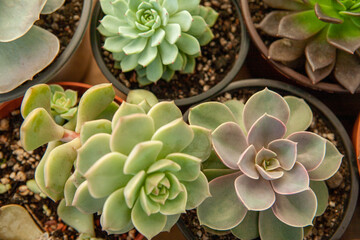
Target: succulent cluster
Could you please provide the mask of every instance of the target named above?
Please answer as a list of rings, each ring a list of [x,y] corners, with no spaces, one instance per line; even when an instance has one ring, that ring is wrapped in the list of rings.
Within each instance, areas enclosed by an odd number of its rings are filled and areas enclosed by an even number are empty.
[[[201,224],[220,231],[230,230],[233,234],[241,239],[254,239],[260,236],[263,239],[303,239],[303,228],[312,224],[313,218],[323,213],[327,207],[328,199],[327,187],[323,180],[330,178],[338,169],[341,163],[342,156],[331,142],[313,133],[305,131],[311,123],[313,116],[310,108],[303,100],[292,96],[283,97],[272,91],[266,89],[255,94],[244,104],[236,100],[229,101],[224,104],[213,102],[203,103],[190,110],[189,121],[192,125],[201,126],[212,130],[212,141],[214,149],[220,160],[214,155],[204,163],[204,172],[208,178],[213,180],[209,183],[212,197],[206,199],[198,208],[198,216]]]
[[[354,93],[360,84],[360,0],[287,0],[263,0],[266,4],[273,8],[282,10],[275,10],[268,14],[258,26],[262,30],[269,35],[283,38],[272,43],[269,49],[269,58],[286,63],[290,63],[300,59],[305,53],[306,61],[305,66],[306,72],[310,79],[315,84],[324,79],[333,72],[335,77],[338,82],[351,92]]]
[[[55,35],[39,27],[34,25],[34,22],[39,19],[40,14],[50,14],[62,6],[65,0],[35,0],[31,1],[25,0],[16,0],[14,1],[0,0],[0,89],[0,93],[5,93],[12,90],[26,81],[33,78],[33,76],[39,72],[51,63],[58,53],[60,46],[59,41]]]
[[[120,68],[124,73],[135,69],[137,72],[137,79],[140,85],[146,85],[157,81],[161,78],[170,81],[173,76],[175,71],[180,71],[184,73],[193,73],[195,66],[195,58],[201,55],[201,51],[200,47],[209,43],[214,37],[210,27],[215,24],[218,14],[212,8],[199,5],[200,0],[100,0],[101,6],[105,16],[100,22],[98,29],[101,34],[106,37],[103,48],[113,53],[113,57],[116,63],[115,67]]]
[[[169,231],[185,210],[195,208],[210,195],[208,182],[205,176],[200,170],[201,164],[211,154],[211,145],[210,130],[196,126],[190,126],[183,121],[181,112],[173,102],[159,102],[152,93],[142,90],[130,91],[127,100],[120,107],[113,103],[114,91],[109,83],[90,88],[82,97],[77,108],[76,121],[71,130],[57,124],[43,105],[27,103],[33,98],[24,98],[24,106],[36,106],[26,117],[21,129],[21,139],[25,150],[31,150],[48,142],[47,151],[36,169],[35,179],[41,190],[54,200],[61,200],[58,210],[59,216],[67,223],[88,236],[94,236],[92,225],[92,213],[101,213],[101,227],[110,234],[127,232],[134,227],[149,239],[163,231]],[[49,99],[62,99],[58,102],[70,107],[65,92],[63,96]]]

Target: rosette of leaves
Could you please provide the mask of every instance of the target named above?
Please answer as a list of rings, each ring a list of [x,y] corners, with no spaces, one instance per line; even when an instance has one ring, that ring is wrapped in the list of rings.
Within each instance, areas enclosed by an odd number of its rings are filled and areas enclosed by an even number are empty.
[[[214,156],[204,163],[204,172],[211,181],[209,184],[212,197],[205,200],[198,208],[198,215],[200,223],[214,230],[223,231],[230,230],[233,234],[241,239],[254,239],[258,237],[268,240],[303,239],[304,235],[303,228],[312,224],[313,218],[323,213],[327,207],[328,199],[328,191],[324,180],[328,179],[338,170],[343,156],[331,142],[311,132],[303,131],[308,128],[312,121],[312,112],[308,105],[301,99],[291,96],[282,97],[274,92],[266,89],[255,94],[244,104],[236,100],[232,100],[225,103],[210,102],[201,104],[191,110],[189,116],[190,124],[201,126],[212,130],[212,141],[214,149],[220,160]]]
[[[305,54],[306,60],[305,66],[306,72],[310,79],[315,84],[327,77],[333,72],[337,81],[353,94],[360,85],[360,58],[359,54],[360,40],[360,1],[356,0],[281,0],[263,0],[266,4],[273,8],[282,10],[275,10],[268,14],[258,26],[262,30],[269,35],[283,38],[272,43],[269,49],[269,58],[286,63],[290,63],[299,59]]]
[[[91,236],[95,236],[93,222],[93,218],[92,214],[86,214],[71,206],[66,206],[64,198],[64,187],[69,178],[72,174],[74,163],[77,157],[77,151],[81,146],[80,135],[80,131],[83,125],[88,121],[99,119],[111,119],[115,112],[119,106],[113,101],[115,94],[111,84],[103,84],[95,86],[87,90],[82,96],[81,100],[77,104],[77,93],[63,89],[56,85],[49,86],[44,84],[40,84],[28,89],[23,100],[21,110],[22,116],[25,118],[20,130],[21,143],[25,150],[30,151],[48,143],[47,148],[35,171],[35,180],[40,190],[50,198],[55,201],[61,201],[58,207],[58,214],[64,222],[76,229],[79,232]],[[64,113],[69,120],[65,123],[56,123],[58,117],[64,117]],[[71,119],[69,119],[72,111],[75,107],[77,110]]]
[[[41,14],[49,14],[55,11],[63,5],[66,0],[14,0],[10,1],[6,0],[0,0],[0,89],[0,93],[5,93],[12,90],[24,82],[33,78],[33,76],[42,70],[52,62],[58,53],[60,46],[58,38],[53,34],[42,28],[34,25],[34,22],[38,20]]]
[[[209,43],[214,37],[210,27],[214,25],[219,14],[210,7],[199,6],[199,0],[100,0],[101,6],[105,15],[98,28],[99,32],[106,37],[103,48],[113,53],[113,57],[115,61],[115,67],[120,68],[124,73],[135,69],[137,72],[137,79],[140,85],[146,85],[157,81],[161,78],[170,81],[173,76],[175,71],[180,71],[183,73],[193,73],[195,66],[195,58],[201,55],[201,51],[200,47]]]

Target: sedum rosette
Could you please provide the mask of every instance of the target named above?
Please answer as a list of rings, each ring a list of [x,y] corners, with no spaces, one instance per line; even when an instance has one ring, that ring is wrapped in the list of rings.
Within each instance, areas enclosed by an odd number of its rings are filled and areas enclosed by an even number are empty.
[[[211,154],[211,140],[210,131],[201,127],[187,125],[183,120],[181,110],[172,102],[158,102],[157,98],[150,92],[143,90],[136,90],[129,93],[127,100],[119,106],[112,102],[115,94],[110,83],[91,87],[80,99],[74,128],[68,129],[57,124],[48,111],[41,107],[35,107],[27,116],[21,128],[21,139],[25,149],[31,150],[49,142],[46,152],[36,170],[35,179],[40,189],[53,200],[61,200],[57,213],[67,224],[88,235],[94,236],[92,225],[92,213],[101,213],[101,227],[110,234],[127,232],[134,227],[149,239],[163,231],[169,231],[185,210],[195,208],[210,195],[208,182],[205,176],[200,170],[201,162]],[[26,98],[23,106],[29,106],[32,98]],[[39,96],[45,96],[44,92],[38,92]]]
[[[353,94],[360,85],[360,58],[359,54],[360,42],[360,0],[287,0],[264,0],[264,2],[273,8],[283,10],[274,10],[264,18],[258,27],[266,33],[272,36],[285,38],[276,41],[272,43],[269,49],[269,58],[286,63],[290,63],[299,59],[305,54],[306,59],[305,70],[311,81],[315,84],[327,77],[333,72],[337,81]]]
[[[323,180],[330,178],[338,169],[341,163],[342,156],[331,142],[311,132],[304,131],[309,127],[312,121],[312,113],[308,105],[301,99],[291,96],[283,97],[272,91],[266,89],[255,94],[244,104],[239,101],[231,100],[223,104],[215,102],[203,103],[190,110],[189,118],[190,124],[201,126],[212,130],[212,140],[214,149],[221,161],[217,160],[214,156],[204,163],[205,173],[209,179],[213,179],[209,184],[212,197],[205,200],[198,208],[198,215],[200,223],[219,231],[231,230],[234,235],[242,239],[253,239],[259,237],[272,240],[287,239],[303,239],[303,227],[311,225],[314,217],[320,215],[325,211],[328,200],[327,188]]]
[[[66,0],[14,0],[10,1],[6,0],[0,0],[0,89],[0,93],[4,93],[9,92],[20,85],[24,82],[33,78],[33,76],[48,66],[54,60],[60,49],[60,44],[59,40],[55,35],[44,29],[33,24],[40,18],[40,14],[49,14],[55,11],[63,5]]]
[[[137,72],[137,78],[140,85],[146,85],[157,81],[161,78],[170,81],[173,76],[175,71],[180,71],[184,73],[193,73],[195,66],[195,58],[201,54],[200,46],[208,44],[214,37],[210,27],[214,25],[218,15],[212,8],[199,5],[200,0],[100,0],[101,6],[105,15],[98,28],[99,32],[106,37],[103,48],[113,53],[113,57],[116,62],[115,67],[122,69],[124,73],[135,69]]]

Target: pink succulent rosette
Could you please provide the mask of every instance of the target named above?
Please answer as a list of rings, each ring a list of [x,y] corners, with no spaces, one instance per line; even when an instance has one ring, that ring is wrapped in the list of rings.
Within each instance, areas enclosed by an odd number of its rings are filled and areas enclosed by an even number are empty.
[[[212,196],[204,201],[198,208],[198,216],[201,223],[213,229],[222,231],[229,230],[236,236],[242,239],[251,239],[259,237],[263,239],[303,239],[303,227],[311,225],[314,217],[322,214],[327,207],[328,197],[327,187],[323,180],[330,178],[339,168],[343,156],[331,142],[314,133],[305,131],[311,124],[313,116],[310,108],[303,100],[292,96],[283,97],[272,91],[266,89],[255,94],[244,104],[234,99],[223,104],[215,102],[203,103],[192,109],[189,116],[189,123],[212,129],[212,136],[213,148],[221,162],[214,156],[207,161],[211,161],[204,165],[204,171],[209,179],[213,179],[210,183],[210,189]],[[280,231],[273,231],[274,227]]]

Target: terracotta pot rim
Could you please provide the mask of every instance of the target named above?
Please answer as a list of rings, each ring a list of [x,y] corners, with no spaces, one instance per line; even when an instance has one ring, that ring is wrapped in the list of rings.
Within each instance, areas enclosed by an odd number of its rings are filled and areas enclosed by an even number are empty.
[[[268,62],[281,74],[287,78],[294,81],[299,84],[303,86],[308,87],[312,89],[320,91],[324,91],[332,93],[351,93],[347,89],[343,88],[340,84],[332,83],[320,82],[316,84],[312,84],[311,80],[306,76],[280,63],[268,58],[268,49],[261,38],[252,21],[249,7],[248,0],[240,0],[242,12],[245,24],[247,27],[248,32],[253,42],[260,52],[263,58]],[[360,93],[360,87],[356,92],[356,93]]]
[[[331,238],[331,240],[336,240],[341,238],[350,222],[356,208],[359,191],[359,182],[356,170],[356,158],[352,142],[343,125],[333,112],[323,103],[311,94],[297,87],[290,84],[274,80],[265,79],[261,78],[262,79],[248,79],[237,81],[232,83],[218,94],[219,95],[225,92],[241,88],[251,88],[255,87],[262,88],[269,87],[267,88],[283,91],[302,98],[311,106],[312,106],[326,118],[336,131],[343,143],[345,152],[348,158],[351,178],[351,188],[344,216],[339,226]],[[180,229],[188,240],[192,240],[194,239],[192,234],[186,227],[183,221],[180,218],[178,225]],[[187,119],[188,110],[184,115],[184,119]]]
[[[355,123],[354,126],[352,134],[352,138],[355,150],[357,162],[358,170],[360,176],[360,113],[359,113]]]
[[[243,19],[241,15],[241,11],[237,0],[231,0],[235,7],[237,11],[237,16],[240,22],[241,28],[241,38],[240,49],[238,53],[238,56],[233,66],[224,78],[217,84],[211,88],[207,91],[195,96],[189,97],[182,99],[174,99],[176,106],[184,106],[191,105],[204,100],[214,95],[223,89],[232,81],[233,81],[237,74],[240,70],[244,63],[249,49],[249,39]],[[101,54],[100,33],[98,33],[97,28],[99,18],[102,12],[98,1],[94,8],[90,26],[91,45],[93,54],[98,65],[100,69],[107,79],[109,81],[113,83],[116,88],[126,95],[127,95],[130,90],[113,75],[107,67]]]
[[[78,26],[70,42],[67,46],[63,53],[54,61],[48,66],[44,70],[37,74],[38,76],[32,80],[27,81],[13,90],[7,93],[0,94],[0,103],[4,102],[21,97],[25,94],[26,90],[30,87],[40,83],[45,83],[51,80],[65,65],[68,61],[73,55],[79,46],[82,40],[87,28],[91,14],[92,6],[92,0],[83,0],[83,7],[80,18]]]

